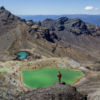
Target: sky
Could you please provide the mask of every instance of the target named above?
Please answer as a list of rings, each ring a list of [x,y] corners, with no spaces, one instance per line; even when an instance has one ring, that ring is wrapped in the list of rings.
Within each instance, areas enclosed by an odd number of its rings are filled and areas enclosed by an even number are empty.
[[[11,11],[13,14],[20,15],[55,15],[70,14],[87,14],[94,15],[99,14],[100,16],[100,0],[0,0],[0,6],[4,6],[7,10]]]

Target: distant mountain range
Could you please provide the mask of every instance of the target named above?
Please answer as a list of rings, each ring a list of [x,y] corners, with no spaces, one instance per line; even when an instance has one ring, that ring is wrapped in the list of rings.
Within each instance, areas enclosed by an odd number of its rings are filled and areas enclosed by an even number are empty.
[[[42,21],[48,18],[51,19],[57,19],[61,17],[75,18],[78,18],[88,23],[98,25],[100,26],[100,15],[81,15],[78,14],[74,15],[20,15],[18,16],[27,20],[40,21]]]

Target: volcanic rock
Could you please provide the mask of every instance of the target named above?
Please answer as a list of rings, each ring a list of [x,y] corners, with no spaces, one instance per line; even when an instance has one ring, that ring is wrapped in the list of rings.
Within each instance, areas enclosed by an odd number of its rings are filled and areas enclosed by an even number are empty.
[[[86,100],[85,96],[82,95],[78,92],[77,91],[75,87],[68,86],[70,85],[55,83],[57,84],[52,85],[54,86],[44,88],[36,89],[38,90],[29,91],[23,94],[23,96],[20,96],[18,100]]]

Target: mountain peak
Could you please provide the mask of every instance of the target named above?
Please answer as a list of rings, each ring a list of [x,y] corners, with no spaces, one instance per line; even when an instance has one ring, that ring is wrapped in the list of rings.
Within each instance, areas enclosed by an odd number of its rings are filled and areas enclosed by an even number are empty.
[[[21,20],[24,21],[24,20],[14,15],[9,11],[7,10],[2,6],[1,8],[0,6],[0,25],[3,26],[1,25],[6,25],[14,22],[15,21]]]
[[[52,19],[48,18],[43,21],[55,21]]]
[[[61,17],[57,20],[61,20],[66,21],[69,19],[66,17]]]
[[[68,22],[68,18],[66,17],[61,17],[58,19],[56,20],[60,23],[58,24],[64,24],[67,20]]]
[[[2,6],[1,5],[0,10],[5,10],[4,6]]]

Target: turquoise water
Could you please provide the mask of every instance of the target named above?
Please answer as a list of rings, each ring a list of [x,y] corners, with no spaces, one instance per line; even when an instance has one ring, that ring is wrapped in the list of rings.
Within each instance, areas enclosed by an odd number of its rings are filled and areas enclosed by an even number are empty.
[[[15,54],[19,56],[18,57],[17,59],[22,60],[22,59],[26,59],[27,57],[28,55],[29,57],[29,53],[24,51],[22,51]]]

